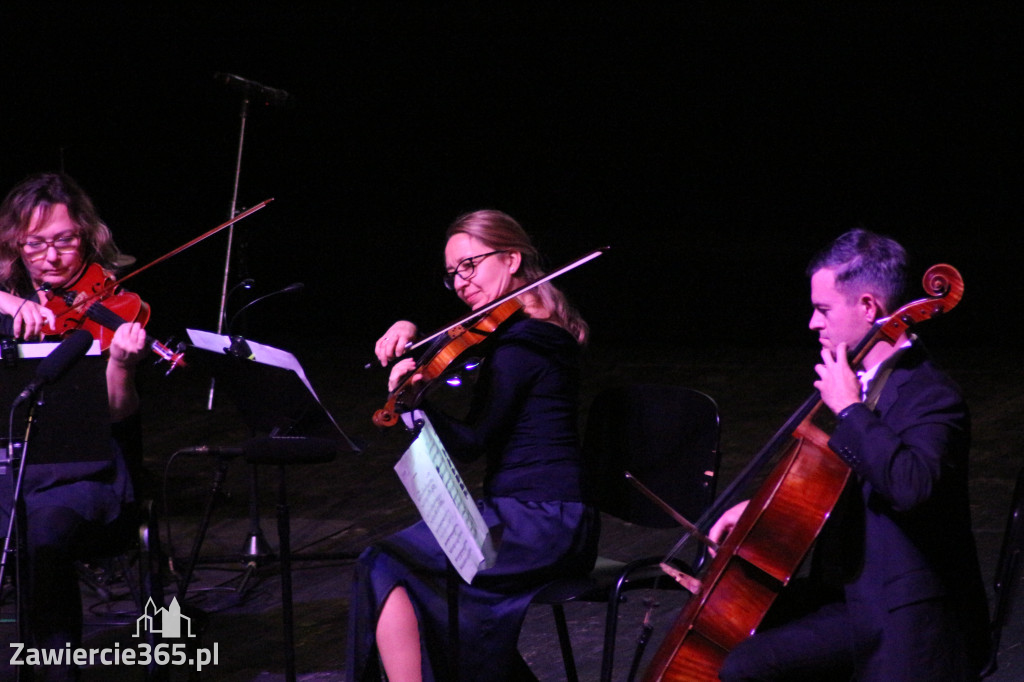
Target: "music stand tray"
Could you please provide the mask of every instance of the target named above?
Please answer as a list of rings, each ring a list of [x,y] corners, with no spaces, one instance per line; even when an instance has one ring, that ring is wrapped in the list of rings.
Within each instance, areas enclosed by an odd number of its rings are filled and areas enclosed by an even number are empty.
[[[100,355],[99,342],[94,341],[87,354],[73,365],[59,378],[42,389],[42,398],[46,406],[37,416],[33,427],[31,452],[28,464],[59,464],[111,460],[110,422],[105,375],[106,363]],[[17,354],[6,354],[0,365],[0,413],[7,417],[21,389],[33,379],[40,361],[51,353],[60,343],[17,343]],[[25,402],[15,410],[13,421],[15,442],[24,440],[25,420],[29,404]],[[5,421],[0,438],[5,450],[8,435]]]
[[[232,352],[232,338],[201,330],[187,329],[194,351],[189,354],[190,362],[210,373],[234,403],[248,427],[256,434],[310,436],[328,438],[337,441],[338,452],[360,452],[359,448],[347,437],[331,414],[321,402],[298,360],[289,352],[252,341],[245,341],[244,346],[250,355],[241,358]]]

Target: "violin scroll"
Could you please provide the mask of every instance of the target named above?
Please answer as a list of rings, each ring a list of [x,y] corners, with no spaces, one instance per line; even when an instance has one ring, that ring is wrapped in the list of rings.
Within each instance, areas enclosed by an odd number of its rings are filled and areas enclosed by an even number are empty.
[[[383,408],[377,410],[374,414],[372,420],[375,426],[379,428],[388,428],[397,424],[398,420],[398,414],[396,411],[394,401],[389,400],[387,405]]]

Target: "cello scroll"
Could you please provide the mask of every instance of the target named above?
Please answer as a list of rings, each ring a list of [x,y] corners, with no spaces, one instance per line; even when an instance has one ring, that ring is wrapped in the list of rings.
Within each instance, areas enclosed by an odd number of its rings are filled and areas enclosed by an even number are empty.
[[[957,269],[947,264],[936,264],[929,268],[923,277],[922,286],[930,298],[921,299],[905,305],[887,319],[882,322],[879,332],[892,342],[899,338],[908,328],[914,324],[934,318],[950,310],[958,304],[962,298],[964,290],[963,278]]]

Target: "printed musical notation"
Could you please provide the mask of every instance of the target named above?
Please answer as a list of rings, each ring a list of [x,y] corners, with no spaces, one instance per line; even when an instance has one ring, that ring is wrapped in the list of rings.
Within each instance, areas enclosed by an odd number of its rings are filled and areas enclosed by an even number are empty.
[[[428,419],[421,413],[417,413],[417,422],[424,421],[417,437],[396,465],[395,470],[422,517],[460,576],[469,584],[479,570],[493,565],[495,553],[488,529],[469,491]]]

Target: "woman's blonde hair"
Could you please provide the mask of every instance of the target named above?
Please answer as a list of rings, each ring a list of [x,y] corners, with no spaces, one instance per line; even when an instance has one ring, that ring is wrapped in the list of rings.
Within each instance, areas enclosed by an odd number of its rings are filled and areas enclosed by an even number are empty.
[[[493,210],[481,210],[459,216],[447,230],[446,241],[456,234],[462,233],[475,238],[493,250],[505,250],[518,252],[521,256],[521,263],[516,275],[526,283],[536,281],[546,274],[541,262],[540,254],[534,246],[529,236],[516,220],[501,211]],[[581,345],[586,343],[590,328],[577,311],[568,301],[563,293],[549,282],[532,289],[530,294],[536,297],[540,307],[548,314],[547,320],[565,329],[576,338]]]

